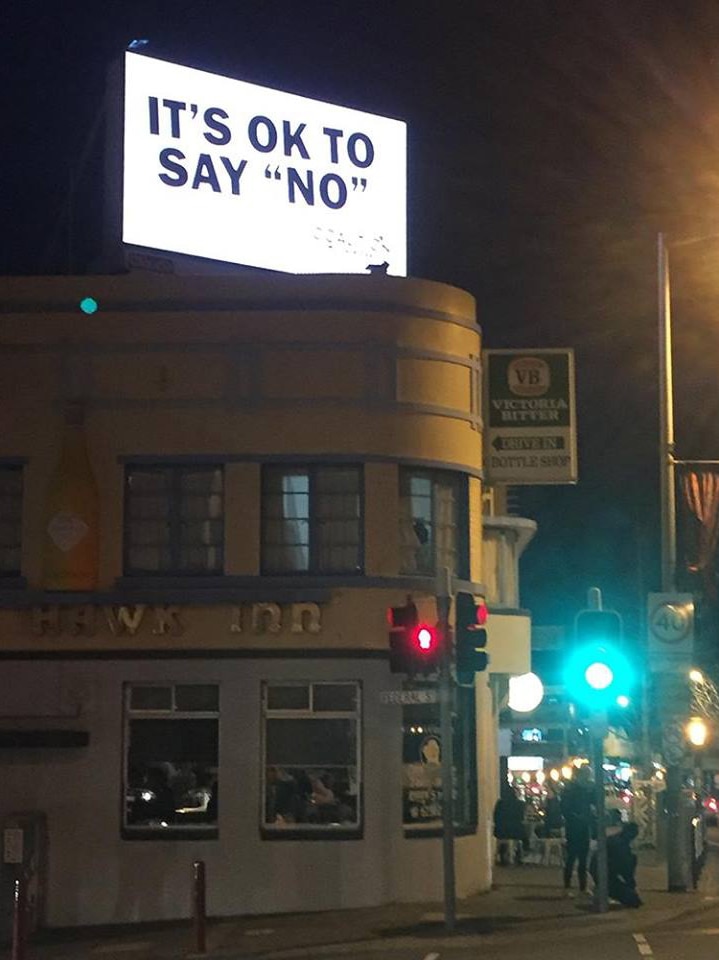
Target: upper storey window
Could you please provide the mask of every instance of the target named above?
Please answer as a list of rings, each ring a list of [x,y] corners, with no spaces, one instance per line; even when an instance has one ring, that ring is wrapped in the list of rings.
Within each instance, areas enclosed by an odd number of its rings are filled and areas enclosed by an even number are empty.
[[[21,526],[23,475],[22,468],[18,466],[1,466],[0,471],[0,577],[16,577],[21,574]]]
[[[360,573],[362,569],[362,512],[361,467],[352,465],[340,466],[313,465],[309,466],[265,466],[263,474],[262,515],[262,567],[265,574],[285,574],[306,573],[317,574]]]
[[[222,573],[224,548],[224,482],[222,466],[157,465],[153,466],[128,466],[126,473],[125,506],[125,573],[132,575],[213,575]]]
[[[400,470],[400,529],[401,573],[432,576],[446,566],[454,576],[466,576],[466,480],[460,475],[437,471],[426,471],[409,468]]]

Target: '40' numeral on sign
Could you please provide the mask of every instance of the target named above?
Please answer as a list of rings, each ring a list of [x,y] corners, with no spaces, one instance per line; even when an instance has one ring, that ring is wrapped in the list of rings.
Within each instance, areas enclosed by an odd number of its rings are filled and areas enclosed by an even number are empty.
[[[675,643],[682,640],[688,633],[691,621],[690,612],[685,605],[679,605],[666,603],[657,608],[652,616],[651,625],[652,632],[659,640],[669,643]]]

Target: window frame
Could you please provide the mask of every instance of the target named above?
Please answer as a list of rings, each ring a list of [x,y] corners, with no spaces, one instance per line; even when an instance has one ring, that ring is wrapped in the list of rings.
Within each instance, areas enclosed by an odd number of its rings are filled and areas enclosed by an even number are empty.
[[[223,462],[207,463],[203,462],[185,463],[159,461],[155,463],[139,463],[129,462],[125,464],[123,482],[123,577],[134,579],[180,578],[184,579],[219,578],[225,575],[226,547],[226,497],[225,466]],[[222,539],[218,549],[221,555],[217,568],[212,570],[195,568],[187,569],[178,565],[181,549],[181,523],[179,507],[181,496],[181,479],[184,472],[204,472],[211,473],[218,470],[222,476],[222,505],[221,509]],[[130,558],[132,546],[130,531],[131,516],[130,509],[131,497],[130,478],[133,473],[172,475],[169,500],[170,520],[170,536],[168,547],[172,561],[169,567],[154,570],[131,566]]]
[[[435,493],[435,484],[440,481],[448,481],[454,485],[456,498],[455,505],[456,514],[455,527],[457,534],[456,548],[457,554],[457,569],[450,571],[457,579],[469,580],[469,485],[467,475],[456,471],[400,465],[398,481],[399,501],[399,517],[400,527],[398,531],[399,543],[400,574],[404,576],[414,576],[433,577],[437,575],[437,558],[436,539],[438,502]],[[409,570],[405,568],[401,525],[404,519],[402,506],[405,499],[409,498],[411,503],[411,480],[415,477],[429,480],[431,485],[432,537],[435,545],[432,555],[432,567],[430,571]]]
[[[262,465],[261,476],[260,541],[260,567],[262,576],[275,577],[352,577],[365,575],[365,486],[364,465],[358,462],[342,463],[331,462],[313,463],[288,463],[266,463]],[[288,474],[292,473],[306,474],[308,478],[308,524],[309,536],[308,551],[309,557],[307,570],[287,569],[269,569],[267,563],[267,546],[265,542],[265,528],[269,518],[267,510],[267,498],[269,494],[269,478],[271,474]],[[323,570],[318,567],[319,539],[317,532],[321,522],[317,514],[317,498],[316,487],[318,474],[324,471],[341,471],[354,470],[357,476],[357,495],[359,501],[357,551],[357,567],[333,570]]]
[[[201,720],[215,720],[217,729],[217,786],[221,778],[219,774],[221,750],[221,688],[219,682],[194,682],[190,680],[177,682],[128,681],[123,684],[122,697],[122,743],[120,801],[120,835],[123,840],[178,840],[217,839],[219,835],[219,812],[214,823],[175,824],[164,827],[148,824],[128,824],[127,819],[127,797],[129,786],[129,759],[131,740],[131,724],[133,720],[169,719],[176,723],[186,719]],[[217,710],[176,710],[176,687],[208,686],[217,688]],[[131,707],[132,691],[139,688],[170,688],[172,692],[172,705],[170,709],[140,709]]]
[[[264,840],[280,841],[285,840],[357,840],[363,838],[365,817],[364,802],[363,727],[364,702],[362,681],[354,679],[290,680],[271,679],[262,681],[260,699],[260,773],[259,806],[258,815],[260,837]],[[355,748],[357,779],[357,821],[355,825],[339,824],[304,823],[281,827],[266,822],[267,796],[267,729],[266,722],[268,715],[273,719],[342,719],[353,718],[355,723]],[[355,689],[355,711],[314,711],[311,693],[308,709],[269,709],[267,705],[269,687],[309,687],[311,692],[315,686],[352,685]]]

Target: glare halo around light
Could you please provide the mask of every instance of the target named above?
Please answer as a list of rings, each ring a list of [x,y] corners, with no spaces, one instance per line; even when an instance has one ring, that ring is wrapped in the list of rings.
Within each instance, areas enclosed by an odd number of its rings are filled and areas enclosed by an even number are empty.
[[[522,675],[510,677],[509,684],[509,708],[517,712],[529,712],[535,709],[541,703],[544,693],[544,687],[539,677],[533,673],[527,673]]]

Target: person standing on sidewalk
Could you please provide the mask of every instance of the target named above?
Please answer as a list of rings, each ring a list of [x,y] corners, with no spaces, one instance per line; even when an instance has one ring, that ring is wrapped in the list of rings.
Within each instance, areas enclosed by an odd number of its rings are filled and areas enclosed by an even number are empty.
[[[589,766],[582,766],[576,773],[574,778],[567,784],[562,795],[561,806],[565,824],[566,846],[563,879],[565,895],[571,896],[571,883],[575,862],[577,865],[577,874],[580,893],[585,893],[587,889],[587,869],[593,813],[593,793]]]
[[[521,864],[523,860],[523,845],[526,834],[525,823],[525,804],[519,797],[513,787],[506,783],[502,787],[501,795],[494,808],[494,835],[497,841],[499,860],[501,865],[510,865],[510,849],[513,848],[515,863]]]

